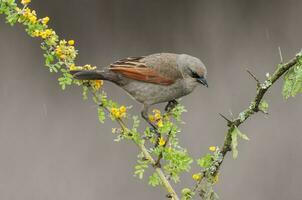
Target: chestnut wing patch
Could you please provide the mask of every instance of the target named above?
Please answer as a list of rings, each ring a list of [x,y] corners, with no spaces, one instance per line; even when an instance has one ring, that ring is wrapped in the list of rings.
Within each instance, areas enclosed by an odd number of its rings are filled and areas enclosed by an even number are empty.
[[[124,76],[128,78],[141,81],[146,82],[163,85],[170,85],[174,83],[174,81],[161,75],[153,69],[151,68],[144,68],[122,67],[113,67],[115,68],[110,68],[110,70],[123,75]]]
[[[147,66],[142,62],[139,61],[144,57],[134,57],[136,58],[130,57],[132,58],[128,58],[121,60],[117,61],[110,66],[110,70],[116,73],[118,73],[128,78],[144,82],[152,83],[162,85],[170,85],[174,83],[174,81],[160,74],[159,72],[154,69]]]

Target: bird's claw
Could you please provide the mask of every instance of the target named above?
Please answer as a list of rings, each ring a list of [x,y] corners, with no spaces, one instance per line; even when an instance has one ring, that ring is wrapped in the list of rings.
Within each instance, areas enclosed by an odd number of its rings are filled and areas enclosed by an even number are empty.
[[[170,100],[172,101],[169,101],[165,108],[166,113],[167,112],[171,112],[178,104],[179,103],[175,100]]]

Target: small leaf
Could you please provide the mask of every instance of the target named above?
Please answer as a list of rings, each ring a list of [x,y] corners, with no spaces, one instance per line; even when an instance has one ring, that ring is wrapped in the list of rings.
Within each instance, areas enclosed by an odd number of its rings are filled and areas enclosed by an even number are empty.
[[[242,133],[238,128],[238,127],[235,126],[232,131],[231,134],[231,146],[233,154],[233,158],[236,159],[238,156],[238,148],[237,150],[238,142],[238,137],[243,139],[245,140],[249,140],[248,136]]]
[[[98,110],[98,118],[101,123],[104,123],[104,121],[106,117],[105,118],[105,113],[103,109],[99,107]]]
[[[149,183],[148,181],[149,185],[150,185],[154,187],[155,187],[161,184],[161,182],[160,178],[157,173],[154,172],[149,178]]]
[[[247,135],[242,133],[242,131],[241,133],[237,127],[238,131],[238,136],[243,139],[249,141],[250,140]]]
[[[259,109],[265,113],[267,113],[269,105],[268,105],[267,101],[263,100],[262,100],[259,105]]]
[[[235,160],[238,156],[238,148],[237,150],[238,142],[237,138],[238,136],[238,128],[236,127],[234,127],[233,131],[231,133],[231,145],[233,156],[233,157]]]
[[[302,69],[301,58],[300,58],[296,65],[289,70],[288,71],[285,75],[284,77],[284,81],[282,93],[285,99],[296,96],[298,93],[302,91]]]
[[[210,154],[206,154],[205,156],[198,160],[197,161],[197,162],[200,167],[206,168],[210,166],[211,166],[211,165],[213,161],[212,155]]]

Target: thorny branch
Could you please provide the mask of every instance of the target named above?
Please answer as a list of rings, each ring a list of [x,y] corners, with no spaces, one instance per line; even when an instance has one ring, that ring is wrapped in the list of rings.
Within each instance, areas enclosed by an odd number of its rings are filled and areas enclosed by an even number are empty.
[[[214,170],[213,176],[218,175],[219,171],[224,159],[228,152],[232,150],[231,146],[232,140],[232,132],[236,126],[237,127],[238,127],[254,114],[262,110],[259,107],[262,100],[264,96],[271,86],[290,69],[295,66],[298,62],[299,56],[298,58],[298,54],[296,57],[292,59],[288,62],[284,64],[280,64],[275,71],[272,76],[267,77],[267,79],[262,83],[260,83],[258,79],[249,71],[247,72],[256,80],[257,84],[257,90],[256,95],[252,101],[251,102],[249,107],[239,114],[237,118],[231,120],[224,116],[225,115],[220,114],[227,122],[228,129],[227,132],[224,142],[221,148],[222,159],[218,164],[215,171]],[[194,193],[197,190],[199,193],[203,191],[199,191],[198,190],[202,181],[198,181],[193,189]],[[204,170],[202,175],[207,176],[207,175]]]

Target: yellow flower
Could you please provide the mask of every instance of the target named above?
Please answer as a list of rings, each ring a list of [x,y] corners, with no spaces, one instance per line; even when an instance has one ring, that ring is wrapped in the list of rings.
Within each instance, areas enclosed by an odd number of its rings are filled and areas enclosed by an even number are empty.
[[[127,109],[125,106],[121,106],[119,109],[121,113],[125,113]]]
[[[97,90],[98,90],[102,87],[103,83],[103,81],[101,80],[96,80],[94,81],[93,82],[93,87]]]
[[[163,121],[161,120],[160,119],[157,123],[157,125],[159,128],[163,127]]]
[[[27,5],[32,1],[30,0],[21,0],[21,4],[26,5]]]
[[[47,37],[47,35],[45,31],[44,31],[40,33],[40,36],[44,39],[48,38]]]
[[[209,149],[210,151],[215,152],[217,148],[214,146],[210,146]]]
[[[151,122],[155,122],[155,117],[153,115],[149,115],[149,119]]]
[[[66,59],[66,55],[63,54],[58,57],[61,59]]]
[[[125,111],[123,114],[120,110],[121,109],[115,108],[111,108],[110,112],[113,117],[116,118],[121,118],[126,116],[126,115]]]
[[[51,19],[49,17],[45,17],[41,20],[42,24],[46,25],[49,21]]]
[[[192,177],[193,180],[198,181],[202,179],[202,174],[200,173],[195,173],[197,174],[193,174]]]
[[[69,40],[68,43],[70,45],[74,45],[75,43],[75,41],[73,40]]]
[[[34,38],[35,37],[39,37],[40,35],[40,31],[39,30],[35,30],[33,33]]]
[[[28,17],[28,15],[32,14],[31,11],[31,9],[27,8],[26,7],[23,13],[24,16],[27,17]]]
[[[55,50],[56,53],[59,57],[62,53],[62,48],[59,46],[57,46]]]
[[[92,70],[96,69],[96,66],[92,66],[88,64],[87,64],[83,66],[83,69],[86,70]]]
[[[160,146],[164,146],[166,143],[166,142],[162,136],[159,140],[159,144]]]
[[[154,118],[155,116],[155,120],[157,120],[161,119],[161,114],[159,113],[155,113]]]
[[[72,72],[72,70],[77,70],[77,68],[74,63],[70,65],[69,68]]]
[[[110,112],[112,113],[116,113],[118,110],[119,109],[112,107],[114,108],[111,108]]]
[[[28,18],[31,23],[36,23],[37,21],[37,17],[34,15],[30,15],[29,18]]]

